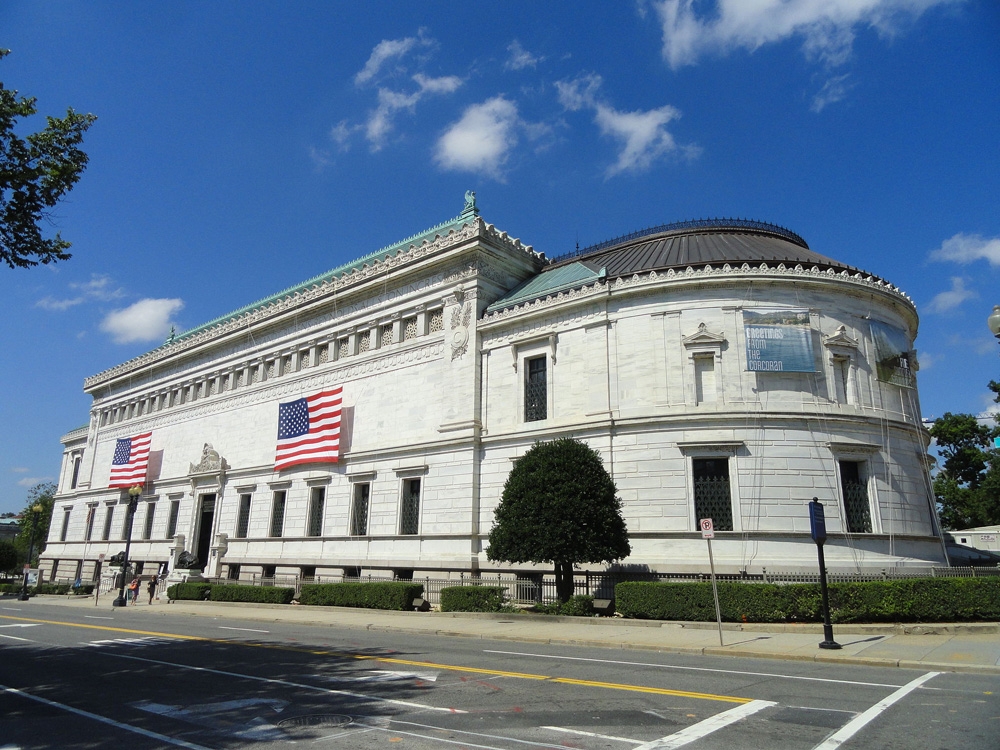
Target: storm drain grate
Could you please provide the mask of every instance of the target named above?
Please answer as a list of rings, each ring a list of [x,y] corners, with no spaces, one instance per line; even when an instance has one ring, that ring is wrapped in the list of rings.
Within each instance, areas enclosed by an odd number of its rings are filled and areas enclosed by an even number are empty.
[[[326,714],[315,714],[288,718],[281,721],[277,722],[277,726],[283,728],[308,727],[318,726],[329,727],[345,727],[353,722],[352,717],[346,715]]]

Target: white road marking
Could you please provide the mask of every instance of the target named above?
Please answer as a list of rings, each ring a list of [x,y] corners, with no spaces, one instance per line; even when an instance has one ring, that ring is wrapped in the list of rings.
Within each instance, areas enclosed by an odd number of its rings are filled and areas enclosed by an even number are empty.
[[[22,611],[22,608],[3,607],[2,609],[6,610],[7,611]]]
[[[198,704],[188,707],[144,701],[129,704],[134,708],[170,718],[177,719],[196,725],[209,727],[216,732],[224,733],[240,739],[258,741],[280,741],[288,739],[286,733],[266,718],[258,716],[248,719],[242,717],[248,710],[266,707],[275,714],[283,712],[289,701],[277,699],[240,699],[228,701]],[[234,720],[232,714],[237,712],[239,718]]]
[[[460,709],[433,706],[431,705],[385,698],[342,690],[336,690],[314,685],[252,675],[164,661],[113,652],[108,652],[109,656],[183,669],[263,682],[314,691],[334,695],[340,695],[383,703],[439,712],[464,714],[468,712]]]
[[[878,683],[780,674],[781,673],[767,673],[672,665],[616,660],[611,660],[520,652],[516,652],[493,650],[483,650],[483,653],[532,657],[531,658],[577,661],[674,670],[718,673],[758,677],[769,677],[785,679],[876,687],[885,687],[898,688],[897,684]]]
[[[21,624],[16,624],[0,625],[0,628],[18,628],[35,627],[40,625],[42,623],[25,623]]]
[[[336,682],[390,682],[404,680],[417,680],[436,683],[439,672],[394,671],[388,670],[370,670],[365,673],[351,676],[343,675],[323,675],[325,679]]]
[[[674,734],[638,746],[633,750],[672,750],[686,745],[745,718],[763,709],[777,705],[774,701],[755,700],[717,714],[690,726]]]
[[[538,747],[553,748],[557,750],[563,750],[566,745],[554,745],[550,743],[519,739],[511,737],[495,735],[456,729],[449,727],[446,731],[455,734],[460,734],[533,746]],[[441,731],[445,728],[414,722],[395,719],[390,719],[391,725],[404,725],[427,729]],[[434,741],[443,741],[470,747],[482,748],[487,746],[476,745],[454,741],[444,740],[435,735]],[[408,734],[393,727],[384,730],[396,734]],[[415,736],[427,739],[426,735],[413,734]]]
[[[899,701],[911,692],[940,673],[936,672],[929,672],[903,686],[887,697],[853,719],[815,748],[815,750],[833,750],[839,747],[887,709]]]
[[[18,641],[29,642],[35,642],[28,639],[4,634],[0,634],[0,637]],[[1,747],[0,750],[4,750]]]
[[[545,729],[553,731],[591,737],[601,739],[623,742],[636,745],[638,741],[631,738],[624,738],[612,736],[586,731],[560,727],[550,726],[542,726],[541,729]]]
[[[85,619],[95,619],[110,620],[114,620],[114,618],[112,617],[96,616],[84,616]]]
[[[142,735],[169,744],[194,750],[211,750],[205,747],[170,737],[127,724],[121,723],[103,716],[79,709],[28,693],[15,688],[0,685],[0,691],[10,693],[57,708],[116,727],[120,729]]]
[[[246,628],[219,626],[219,629],[250,632],[263,633],[267,634],[271,631],[266,630],[262,630]]]

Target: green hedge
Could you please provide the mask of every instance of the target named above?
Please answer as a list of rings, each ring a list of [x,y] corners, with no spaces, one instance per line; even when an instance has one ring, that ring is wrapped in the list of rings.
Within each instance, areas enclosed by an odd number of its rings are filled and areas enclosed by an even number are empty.
[[[212,585],[207,583],[179,583],[171,585],[167,589],[167,597],[171,600],[205,600],[209,599],[212,589]]]
[[[595,614],[593,603],[595,598],[590,595],[573,595],[568,601],[564,603],[556,601],[551,603],[535,605],[532,609],[537,613],[553,615],[570,616],[589,617]]]
[[[407,611],[413,609],[413,599],[423,596],[423,585],[406,582],[356,582],[358,583],[302,584],[299,600],[302,605],[338,606],[390,610]]]
[[[0,585],[0,593],[20,593],[22,589],[22,583],[5,583]],[[33,593],[33,590],[29,589],[29,593]]]
[[[294,588],[269,586],[259,586],[228,584],[229,585],[212,586],[209,597],[211,601],[236,602],[247,602],[289,604],[294,597]]]
[[[506,604],[505,589],[500,586],[476,585],[458,586],[442,588],[440,594],[440,607],[442,612],[501,612]]]
[[[937,578],[830,584],[829,589],[831,620],[836,623],[991,621],[1000,620],[1000,577],[992,578]],[[822,622],[820,584],[779,584],[719,582],[718,586],[721,615],[726,622]],[[616,586],[617,611],[625,617],[648,619],[693,621],[714,621],[715,613],[711,583],[674,583],[623,582]]]

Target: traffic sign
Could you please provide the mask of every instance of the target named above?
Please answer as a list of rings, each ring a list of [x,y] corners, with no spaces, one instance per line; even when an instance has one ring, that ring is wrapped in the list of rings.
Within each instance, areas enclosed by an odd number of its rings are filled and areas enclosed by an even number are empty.
[[[708,539],[714,538],[714,528],[713,521],[710,517],[706,519],[701,519],[699,523],[702,535],[703,538]]]

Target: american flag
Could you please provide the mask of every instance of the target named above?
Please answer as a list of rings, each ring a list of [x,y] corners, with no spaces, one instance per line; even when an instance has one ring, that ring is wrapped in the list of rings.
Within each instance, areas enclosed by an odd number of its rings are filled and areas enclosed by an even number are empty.
[[[151,440],[151,431],[129,438],[118,439],[116,445],[113,458],[109,483],[109,488],[125,488],[145,484]]]
[[[293,401],[279,403],[278,432],[275,465],[275,471],[306,463],[329,463],[338,461],[341,415],[342,387],[338,387]]]

